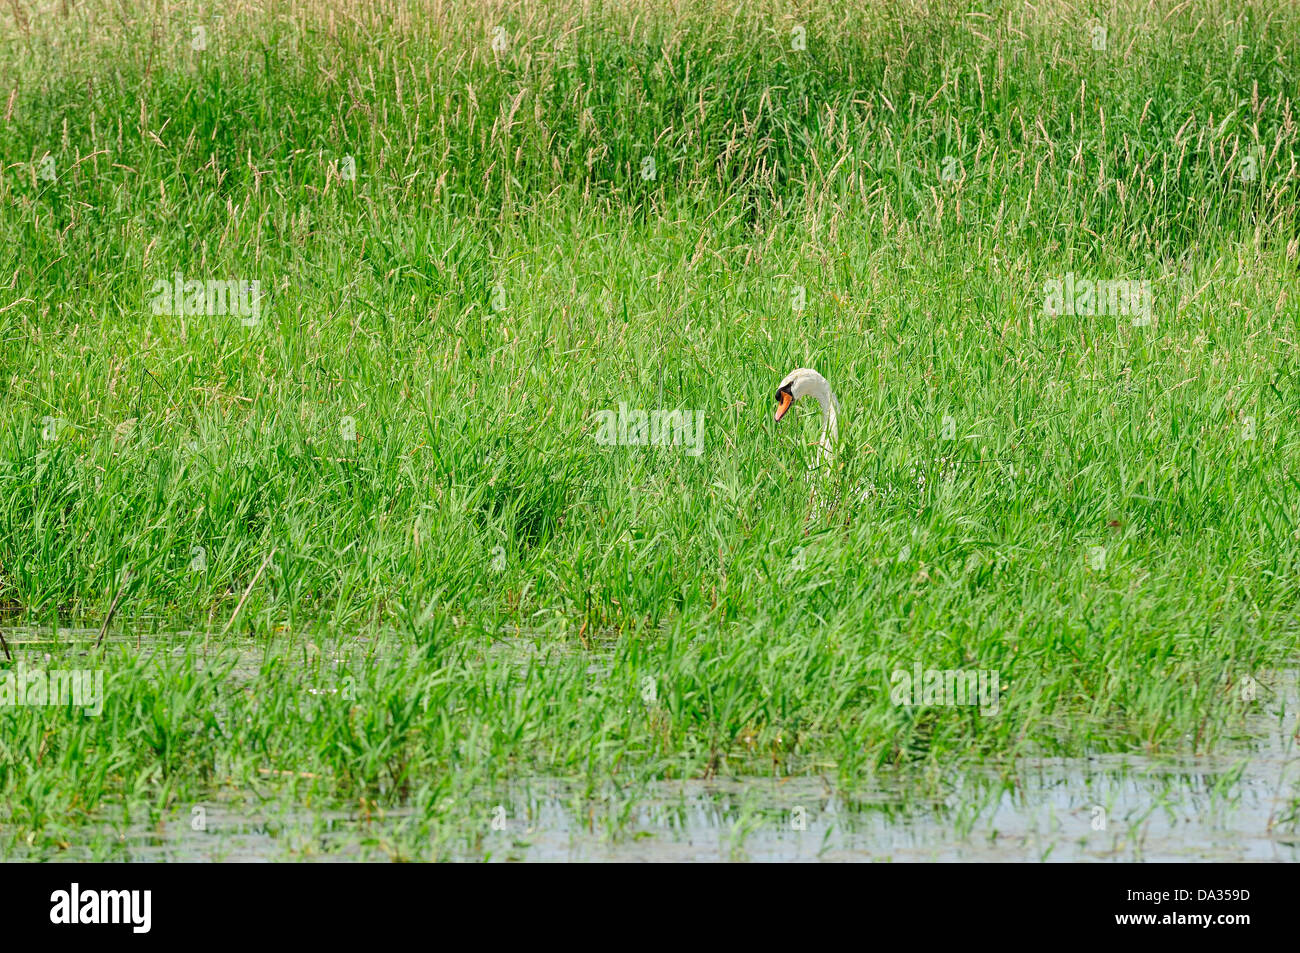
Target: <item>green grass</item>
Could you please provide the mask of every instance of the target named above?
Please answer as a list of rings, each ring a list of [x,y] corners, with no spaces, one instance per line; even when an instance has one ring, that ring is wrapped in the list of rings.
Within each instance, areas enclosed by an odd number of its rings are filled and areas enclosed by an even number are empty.
[[[101,718],[42,707],[0,710],[0,853],[72,842],[113,808],[153,821],[220,792],[276,789],[307,804],[413,807],[422,836],[461,829],[465,801],[515,777],[666,778],[821,772],[846,786],[877,772],[952,771],[1032,754],[1206,752],[1241,739],[1245,714],[1264,702],[1274,670],[1296,664],[1300,382],[1296,380],[1300,10],[1270,3],[479,5],[467,17],[436,3],[327,8],[272,2],[264,15],[17,3],[0,49],[0,604],[19,623],[196,633],[180,653],[49,647],[58,665],[106,671]],[[889,672],[925,666],[1000,673],[998,716],[889,702]],[[260,281],[270,296],[255,327],[234,316],[152,314],[153,282],[185,277]],[[1121,316],[1045,316],[1043,283],[1067,274],[1150,282],[1149,327]],[[834,470],[809,477],[817,415],[801,403],[779,427],[771,421],[776,383],[793,367],[814,366],[832,381],[843,410]],[[594,440],[596,413],[620,405],[706,415],[701,455]],[[255,639],[267,662],[238,677],[222,670],[234,642]],[[1259,680],[1261,702],[1242,699],[1241,679]]]

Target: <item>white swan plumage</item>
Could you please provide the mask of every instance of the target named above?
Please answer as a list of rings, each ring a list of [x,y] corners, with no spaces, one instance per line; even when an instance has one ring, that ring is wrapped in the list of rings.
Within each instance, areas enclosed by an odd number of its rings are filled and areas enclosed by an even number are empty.
[[[838,435],[839,404],[827,380],[816,370],[809,368],[797,368],[782,380],[776,392],[777,407],[773,418],[779,422],[785,415],[795,401],[805,396],[813,397],[819,402],[823,416],[823,429],[817,444],[819,448],[815,466],[830,462]]]

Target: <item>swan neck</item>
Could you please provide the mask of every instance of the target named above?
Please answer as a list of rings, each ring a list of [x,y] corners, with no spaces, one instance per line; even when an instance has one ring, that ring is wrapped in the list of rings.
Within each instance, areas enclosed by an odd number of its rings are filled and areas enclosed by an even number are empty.
[[[821,436],[819,442],[816,467],[829,463],[834,453],[834,445],[837,441],[838,433],[838,402],[828,386],[823,385],[816,394],[823,412],[824,422]]]
[[[837,435],[838,415],[838,403],[834,395],[829,389],[825,388],[824,393],[819,393],[817,396],[822,408],[825,421],[823,429],[824,434],[829,433],[833,441]]]

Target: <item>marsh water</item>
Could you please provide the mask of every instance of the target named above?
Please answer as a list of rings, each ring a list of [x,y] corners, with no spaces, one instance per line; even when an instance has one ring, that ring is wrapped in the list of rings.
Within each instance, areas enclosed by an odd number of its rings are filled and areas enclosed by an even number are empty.
[[[1275,861],[1300,860],[1300,835],[1276,829],[1286,801],[1277,797],[1286,763],[1270,762],[1269,772],[1241,774],[1230,795],[1215,792],[1220,779],[1240,766],[1234,763],[1165,765],[1114,758],[1094,762],[1048,761],[1019,765],[1021,788],[989,798],[977,789],[972,803],[963,805],[960,792],[938,804],[919,808],[885,792],[849,797],[827,793],[820,783],[800,778],[783,783],[761,780],[669,783],[633,794],[577,799],[560,784],[534,781],[521,785],[528,791],[497,805],[484,801],[480,813],[485,834],[475,847],[454,853],[464,859],[556,861]],[[127,854],[133,860],[206,860],[351,859],[382,857],[383,827],[404,820],[400,811],[364,819],[339,811],[308,817],[291,808],[253,814],[209,810],[204,833],[193,832],[188,818],[178,817],[158,830],[129,832]],[[500,830],[491,830],[497,816],[505,817]]]
[[[446,822],[451,833],[437,855],[468,860],[564,861],[1300,861],[1298,802],[1300,703],[1296,670],[1277,678],[1278,692],[1248,723],[1250,740],[1236,749],[1202,757],[1160,758],[1136,755],[1026,759],[945,779],[942,795],[925,795],[889,776],[871,777],[848,793],[817,777],[716,779],[648,783],[593,791],[557,779],[523,778],[501,792],[465,804]],[[85,845],[74,842],[46,860],[216,861],[347,860],[410,856],[410,851],[392,849],[415,819],[407,810],[313,810],[274,800],[232,803],[215,791],[197,825],[192,812],[180,811],[147,828],[130,822],[87,827]],[[30,630],[5,630],[14,653],[39,656],[44,640]],[[250,646],[233,672],[255,672],[260,654]],[[111,852],[104,855],[105,829],[112,829]]]

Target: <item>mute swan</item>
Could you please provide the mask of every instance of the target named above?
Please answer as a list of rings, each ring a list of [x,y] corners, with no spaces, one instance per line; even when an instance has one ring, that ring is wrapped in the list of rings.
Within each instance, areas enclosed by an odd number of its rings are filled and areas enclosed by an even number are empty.
[[[839,404],[826,379],[814,369],[800,368],[791,372],[780,384],[776,393],[777,406],[774,418],[779,423],[795,401],[804,396],[814,397],[820,403],[824,419],[823,429],[818,442],[819,449],[815,466],[824,462],[829,462],[838,433],[837,429]]]

